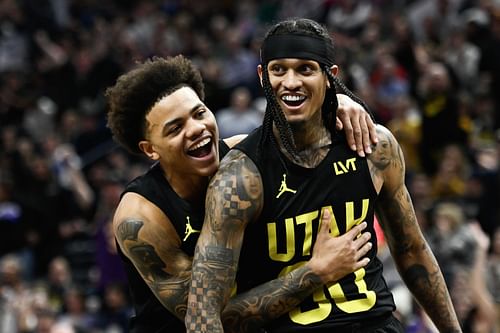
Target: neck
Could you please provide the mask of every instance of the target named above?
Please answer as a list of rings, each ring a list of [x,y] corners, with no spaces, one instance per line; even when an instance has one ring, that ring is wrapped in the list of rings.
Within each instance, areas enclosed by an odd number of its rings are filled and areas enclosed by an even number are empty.
[[[209,177],[199,176],[195,176],[183,175],[168,173],[165,168],[163,168],[165,176],[170,185],[177,195],[183,199],[192,203],[203,203],[205,199],[206,190],[209,182]]]
[[[305,167],[315,167],[322,161],[330,149],[331,142],[331,133],[323,124],[321,116],[319,116],[305,122],[295,123],[290,123],[298,155],[298,164]],[[286,156],[292,160],[295,160],[286,150],[280,139],[277,128],[274,125],[273,131],[281,150]]]

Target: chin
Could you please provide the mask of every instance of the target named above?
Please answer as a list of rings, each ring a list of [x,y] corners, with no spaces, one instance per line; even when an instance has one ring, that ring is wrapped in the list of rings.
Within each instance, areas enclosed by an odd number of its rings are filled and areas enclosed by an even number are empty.
[[[212,176],[217,172],[219,165],[218,161],[217,163],[213,163],[212,165],[206,167],[199,170],[199,175],[202,176],[208,176],[208,177]]]
[[[291,128],[293,129],[295,128],[302,129],[307,122],[307,120],[300,116],[295,116],[297,117],[287,117],[287,120]]]

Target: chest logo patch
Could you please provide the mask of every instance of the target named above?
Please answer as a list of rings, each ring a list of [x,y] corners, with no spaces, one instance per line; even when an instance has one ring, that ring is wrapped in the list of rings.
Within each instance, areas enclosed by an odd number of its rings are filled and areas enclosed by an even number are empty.
[[[278,198],[283,194],[286,192],[290,192],[293,194],[297,193],[295,192],[297,191],[290,188],[289,189],[286,183],[286,174],[283,174],[283,179],[281,182],[281,187],[280,185],[279,191],[276,197],[277,198]]]
[[[350,158],[345,161],[346,162],[340,161],[334,162],[333,165],[334,171],[336,175],[339,175],[347,173],[350,171],[356,171],[356,166],[355,161],[356,163],[356,158],[354,157],[355,158]]]
[[[187,222],[185,228],[185,236],[183,240],[184,241],[186,241],[190,235],[196,233],[200,233],[201,231],[202,230],[197,230],[191,227],[190,220],[188,215],[187,218],[186,216]]]

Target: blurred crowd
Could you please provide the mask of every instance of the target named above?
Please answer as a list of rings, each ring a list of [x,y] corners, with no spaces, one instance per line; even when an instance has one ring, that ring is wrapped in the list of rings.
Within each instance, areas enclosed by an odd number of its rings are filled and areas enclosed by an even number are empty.
[[[110,220],[124,185],[149,167],[148,160],[130,155],[116,146],[106,126],[104,90],[136,62],[154,56],[187,55],[201,71],[206,85],[206,103],[217,116],[222,137],[250,131],[261,122],[265,104],[256,73],[260,40],[269,24],[286,17],[309,17],[325,24],[333,34],[341,77],[348,87],[367,102],[377,121],[391,129],[403,148],[407,167],[407,182],[421,227],[439,262],[465,332],[500,332],[500,0],[236,0],[143,0],[0,0],[0,332],[5,333],[114,333],[127,332],[127,318],[132,314],[125,278],[110,229]],[[409,295],[393,266],[381,233],[379,253],[386,265],[385,276],[398,304],[398,315],[410,332],[434,332],[427,319]]]

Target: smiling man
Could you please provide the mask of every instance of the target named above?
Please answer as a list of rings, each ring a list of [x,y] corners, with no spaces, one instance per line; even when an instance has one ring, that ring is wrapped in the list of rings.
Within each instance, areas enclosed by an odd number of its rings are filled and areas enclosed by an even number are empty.
[[[146,156],[155,162],[146,173],[130,182],[123,193],[113,219],[113,230],[128,277],[135,311],[130,327],[132,333],[185,332],[184,319],[191,274],[191,260],[204,218],[205,196],[209,180],[218,168],[220,158],[228,152],[229,148],[240,140],[241,136],[220,140],[214,115],[203,102],[204,92],[200,74],[186,58],[179,56],[165,59],[159,58],[148,60],[121,76],[115,85],[105,92],[109,102],[108,123],[116,141],[133,153]],[[290,307],[284,303],[288,297],[304,297],[321,285],[320,279],[333,281],[367,264],[368,259],[362,257],[369,250],[368,233],[358,236],[362,231],[362,225],[345,236],[332,238],[328,234],[328,224],[324,223],[323,241],[316,244],[313,256],[306,266],[232,298],[225,311],[228,322],[226,328],[235,332],[245,332],[264,319],[272,320],[267,307]],[[345,103],[338,109],[344,116],[344,123],[353,127],[359,126],[359,120],[369,116],[361,106],[344,96]],[[239,173],[245,174],[239,191],[247,194],[246,200],[253,200],[261,195],[258,179],[243,166]]]
[[[186,323],[188,332],[222,332],[221,310],[225,306],[235,281],[239,292],[244,292],[264,282],[304,267],[314,254],[313,248],[320,239],[321,217],[327,213],[332,216],[329,228],[332,236],[346,234],[365,220],[375,245],[374,215],[376,211],[398,269],[408,287],[441,332],[460,332],[460,328],[440,270],[419,228],[408,192],[404,183],[405,167],[401,150],[393,135],[384,126],[377,126],[379,141],[368,158],[358,156],[347,147],[344,134],[335,130],[334,106],[338,103],[335,88],[344,88],[336,77],[338,70],[333,57],[333,43],[327,30],[316,22],[305,19],[290,19],[274,25],[265,36],[261,49],[261,61],[258,71],[267,102],[263,125],[234,147],[224,158],[208,189],[205,221],[195,252]],[[284,304],[297,304],[290,312],[282,307],[269,307],[269,312],[280,317],[265,327],[267,332],[351,332],[404,333],[405,329],[393,314],[395,303],[382,275],[382,266],[375,246],[368,253],[371,262],[334,283],[326,282],[305,300],[289,295]],[[240,186],[248,176],[258,180],[252,191],[259,195],[249,196]]]

